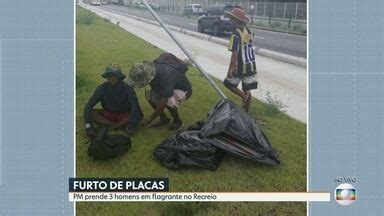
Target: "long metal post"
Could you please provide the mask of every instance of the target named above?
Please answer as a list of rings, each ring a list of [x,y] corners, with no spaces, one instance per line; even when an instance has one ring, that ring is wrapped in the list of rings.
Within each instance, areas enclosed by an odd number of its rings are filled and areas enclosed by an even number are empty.
[[[222,99],[227,99],[227,97],[221,90],[217,85],[212,79],[210,76],[201,66],[189,52],[184,46],[168,28],[157,14],[151,7],[147,2],[148,1],[144,0],[143,2],[153,16],[159,23],[160,25],[169,35],[180,48],[193,63],[200,71],[205,77],[216,91]]]

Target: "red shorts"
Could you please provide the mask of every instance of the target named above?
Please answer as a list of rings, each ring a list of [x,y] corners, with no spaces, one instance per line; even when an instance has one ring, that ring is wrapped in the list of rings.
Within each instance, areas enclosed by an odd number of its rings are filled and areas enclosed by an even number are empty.
[[[111,112],[101,109],[100,111],[101,115],[107,119],[108,120],[113,122],[117,122],[125,120],[128,120],[130,118],[130,114],[129,112],[121,114],[119,114]]]

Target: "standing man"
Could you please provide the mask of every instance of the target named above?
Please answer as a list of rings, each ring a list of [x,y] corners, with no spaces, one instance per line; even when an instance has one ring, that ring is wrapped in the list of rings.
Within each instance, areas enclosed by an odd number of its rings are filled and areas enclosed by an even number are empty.
[[[239,96],[243,99],[243,107],[246,112],[249,112],[252,97],[250,91],[253,89],[257,89],[258,85],[257,76],[256,78],[257,72],[256,67],[255,54],[252,45],[252,36],[250,30],[246,27],[246,23],[251,20],[246,16],[244,11],[240,7],[236,7],[231,11],[226,13],[230,18],[235,30],[231,36],[229,45],[228,49],[232,53],[227,75],[224,81],[224,85],[233,92]],[[242,91],[236,87],[242,81]]]
[[[111,129],[118,129],[123,128],[127,134],[133,134],[136,130],[143,115],[142,111],[140,106],[134,89],[122,80],[126,77],[122,72],[120,66],[117,64],[112,64],[107,66],[105,71],[101,76],[107,80],[107,81],[98,86],[84,108],[84,116],[86,132],[87,136],[94,137],[96,133],[94,123],[101,124],[107,126]],[[92,109],[99,102],[101,102],[102,109]]]
[[[188,68],[188,64],[169,53],[163,53],[158,58],[153,61],[153,63],[144,61],[145,62],[135,64],[131,70],[129,76],[134,87],[141,88],[149,84],[152,90],[146,91],[146,99],[152,107],[154,111],[150,117],[142,122],[142,126],[148,126],[158,117],[160,117],[160,121],[152,125],[152,127],[159,127],[170,123],[170,119],[163,113],[166,107],[174,120],[169,126],[169,130],[175,131],[182,127],[183,123],[178,113],[178,108],[181,103],[189,98],[192,94],[191,84],[186,75]]]

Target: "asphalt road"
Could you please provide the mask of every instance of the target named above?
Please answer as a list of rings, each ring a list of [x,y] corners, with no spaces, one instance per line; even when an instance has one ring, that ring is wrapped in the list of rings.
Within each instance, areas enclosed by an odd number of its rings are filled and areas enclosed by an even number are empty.
[[[302,36],[290,34],[271,31],[256,29],[252,29],[255,36],[254,41],[256,48],[262,48],[285,54],[292,55],[298,57],[307,58],[306,36]],[[172,15],[168,15],[159,13],[159,14],[166,24],[167,24],[194,31],[197,31],[197,21],[196,19]],[[101,7],[112,9],[147,19],[154,20],[151,14],[147,10],[143,9],[135,9],[119,6],[105,5]],[[228,35],[224,35],[223,38],[228,38]],[[205,33],[210,34],[209,31]]]

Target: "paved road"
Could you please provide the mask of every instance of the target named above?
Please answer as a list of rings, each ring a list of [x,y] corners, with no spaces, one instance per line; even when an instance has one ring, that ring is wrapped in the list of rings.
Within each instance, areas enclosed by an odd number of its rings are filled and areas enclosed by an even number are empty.
[[[306,37],[284,33],[263,30],[257,29],[252,29],[255,35],[255,46],[258,48],[262,48],[285,54],[292,55],[298,57],[306,58],[307,53],[306,50]],[[167,24],[172,25],[194,31],[197,31],[197,23],[196,19],[172,15],[159,14],[162,18]],[[121,12],[128,13],[140,17],[152,20],[154,20],[150,13],[143,9],[134,9],[126,7],[108,5],[103,7],[116,10]],[[228,38],[228,36],[223,36],[223,38]],[[209,32],[206,33],[209,34]]]

